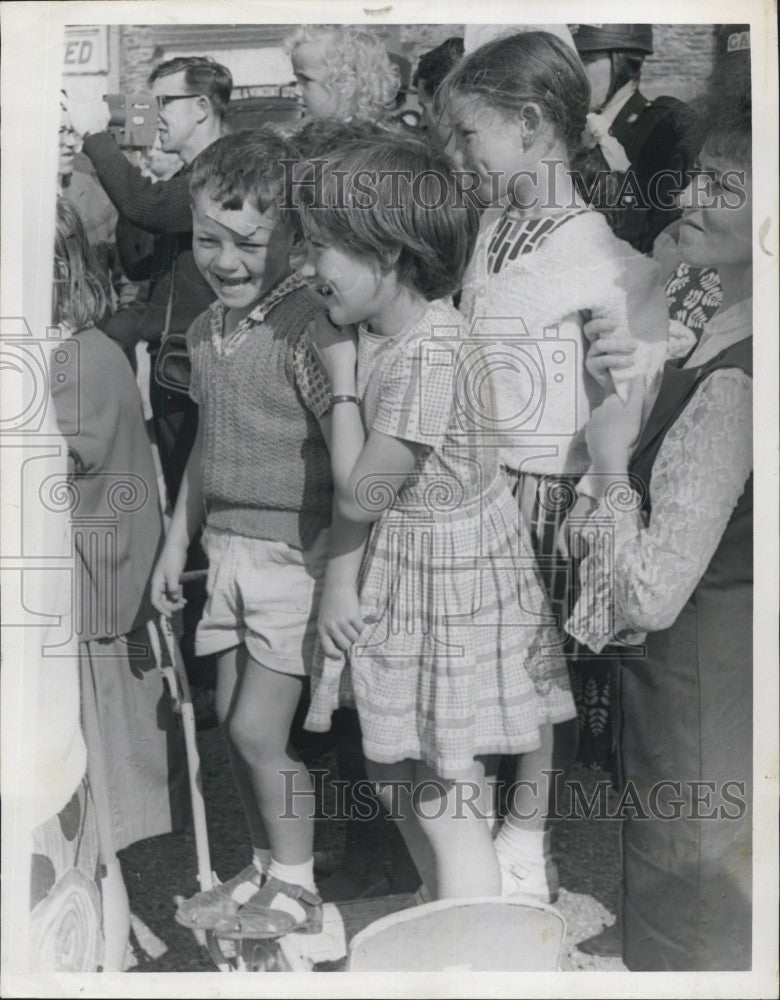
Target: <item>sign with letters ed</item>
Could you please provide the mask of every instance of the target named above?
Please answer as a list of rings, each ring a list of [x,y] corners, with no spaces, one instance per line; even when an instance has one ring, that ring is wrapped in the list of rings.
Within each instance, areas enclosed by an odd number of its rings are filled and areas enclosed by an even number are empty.
[[[66,26],[64,34],[64,75],[90,75],[107,73],[109,68],[108,37],[108,26]]]

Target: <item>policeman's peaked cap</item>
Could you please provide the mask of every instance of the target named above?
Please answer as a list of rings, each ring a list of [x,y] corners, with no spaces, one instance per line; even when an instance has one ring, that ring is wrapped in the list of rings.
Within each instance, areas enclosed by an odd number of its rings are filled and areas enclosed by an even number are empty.
[[[651,24],[578,24],[569,26],[577,49],[581,53],[598,51],[619,50],[641,51],[649,54],[653,54],[653,37]]]

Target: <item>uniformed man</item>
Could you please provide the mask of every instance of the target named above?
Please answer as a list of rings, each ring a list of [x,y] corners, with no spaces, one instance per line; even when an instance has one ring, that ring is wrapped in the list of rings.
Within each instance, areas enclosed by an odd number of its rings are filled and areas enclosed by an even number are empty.
[[[674,203],[675,193],[686,186],[685,171],[691,168],[693,156],[687,138],[692,119],[691,112],[683,102],[673,97],[661,96],[650,102],[639,90],[640,74],[645,57],[653,52],[652,26],[648,24],[581,24],[569,26],[591,84],[591,111],[583,138],[584,151],[572,162],[580,177],[581,191],[588,201],[605,214],[614,232],[642,252],[650,253],[656,235],[680,214]]]

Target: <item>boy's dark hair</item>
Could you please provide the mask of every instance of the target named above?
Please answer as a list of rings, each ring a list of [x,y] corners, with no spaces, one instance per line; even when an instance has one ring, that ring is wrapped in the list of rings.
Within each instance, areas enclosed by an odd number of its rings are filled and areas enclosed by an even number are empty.
[[[519,117],[526,103],[534,102],[540,105],[570,149],[576,148],[585,125],[590,101],[590,85],[579,55],[557,36],[542,31],[519,33],[494,39],[469,54],[451,70],[436,93],[435,108],[446,121],[448,103],[454,94],[471,95],[508,117]]]
[[[451,159],[419,139],[385,132],[373,139],[354,143],[329,156],[319,183],[297,187],[296,200],[306,225],[328,242],[357,257],[378,259],[384,266],[394,267],[399,281],[431,300],[448,295],[459,288],[476,240],[480,210],[461,188],[462,176]]]
[[[194,159],[190,180],[190,191],[193,197],[203,191],[226,210],[240,210],[247,202],[263,215],[274,206],[282,213],[288,200],[285,195],[290,176],[290,168],[300,158],[297,149],[269,129],[262,128],[253,130],[242,130],[222,137],[210,145]]]
[[[419,59],[412,81],[416,88],[421,82],[431,94],[435,94],[446,75],[462,57],[464,53],[464,38],[459,36],[452,36],[433,49],[423,54]]]
[[[227,108],[229,103],[233,85],[232,76],[227,67],[206,56],[191,56],[187,57],[178,57],[162,62],[153,70],[148,79],[149,87],[158,79],[183,72],[185,85],[190,93],[203,95],[209,99],[217,114],[221,117]]]
[[[382,128],[371,120],[354,118],[347,122],[331,118],[308,118],[294,131],[290,138],[298,150],[303,161],[328,156],[348,144],[382,134]]]

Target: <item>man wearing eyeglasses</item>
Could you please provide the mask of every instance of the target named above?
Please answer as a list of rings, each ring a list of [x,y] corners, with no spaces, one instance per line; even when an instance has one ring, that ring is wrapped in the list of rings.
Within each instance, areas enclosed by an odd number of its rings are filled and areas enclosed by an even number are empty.
[[[151,286],[149,302],[139,324],[125,335],[133,341],[121,345],[131,352],[139,339],[148,341],[153,370],[163,334],[184,333],[195,318],[215,299],[212,291],[198,271],[191,253],[192,225],[188,173],[193,160],[222,134],[223,116],[230,99],[233,81],[228,69],[207,56],[177,57],[157,65],[147,81],[157,105],[157,124],[162,150],[179,154],[185,166],[169,180],[154,183],[130,163],[107,130],[108,118],[107,107],[69,107],[73,128],[84,138],[83,151],[90,158],[100,181],[123,220],[154,236],[151,254],[140,233],[134,249],[131,239],[120,240],[120,252],[127,276],[137,281],[149,278]],[[150,390],[156,436],[170,503],[175,502],[197,423],[195,406],[185,394],[164,390],[153,381]]]
[[[228,104],[233,82],[228,70],[216,63],[195,57],[171,60],[158,66],[148,80],[158,107],[158,131],[163,151],[176,153],[188,164],[221,134],[222,118]],[[182,70],[176,71],[179,63],[188,63]]]

